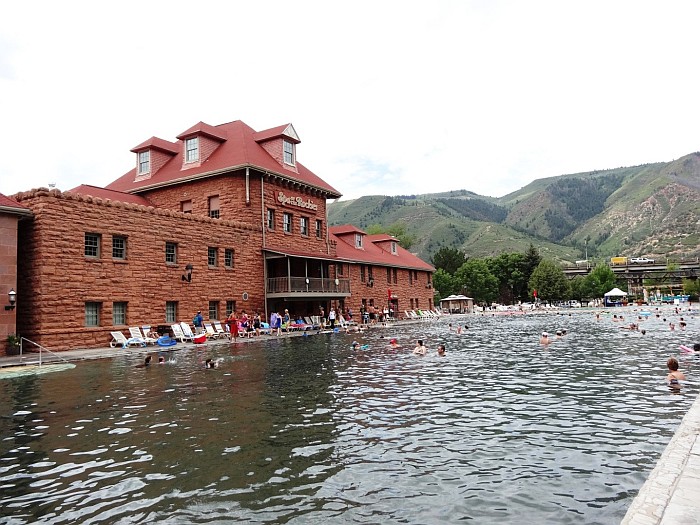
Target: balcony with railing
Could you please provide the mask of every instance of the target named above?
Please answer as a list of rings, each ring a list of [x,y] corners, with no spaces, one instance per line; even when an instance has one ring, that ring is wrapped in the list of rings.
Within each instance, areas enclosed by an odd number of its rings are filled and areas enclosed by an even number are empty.
[[[346,297],[350,295],[350,279],[345,279],[319,278],[286,276],[284,277],[275,277],[267,279],[267,297],[327,297],[331,298],[336,297]]]

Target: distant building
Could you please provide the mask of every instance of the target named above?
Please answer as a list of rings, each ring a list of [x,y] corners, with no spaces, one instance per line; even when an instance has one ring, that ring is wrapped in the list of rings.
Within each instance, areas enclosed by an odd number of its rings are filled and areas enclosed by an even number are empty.
[[[215,127],[201,122],[179,134],[175,143],[153,137],[133,148],[135,168],[103,188],[83,184],[67,192],[43,189],[16,194],[16,204],[34,217],[19,224],[17,330],[50,349],[105,346],[111,339],[109,332],[143,324],[164,328],[177,321],[190,321],[199,309],[207,319],[223,319],[232,311],[259,312],[265,317],[288,308],[294,317],[317,315],[321,309],[359,312],[362,306],[395,311],[433,307],[432,273],[434,268],[399,246],[398,240],[387,235],[371,236],[352,226],[328,228],[326,202],[342,195],[297,160],[298,135],[291,123],[258,133],[239,120]]]

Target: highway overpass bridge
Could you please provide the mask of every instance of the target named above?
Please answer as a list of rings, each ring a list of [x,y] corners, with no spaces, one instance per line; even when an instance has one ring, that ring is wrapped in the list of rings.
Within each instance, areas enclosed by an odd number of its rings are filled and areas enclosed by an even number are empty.
[[[626,279],[631,286],[641,286],[645,280],[654,281],[658,283],[675,284],[680,284],[683,279],[697,279],[700,274],[700,259],[693,260],[669,261],[654,263],[632,263],[628,262],[624,264],[608,264],[617,277]],[[564,268],[564,273],[570,278],[580,275],[586,277],[595,266],[588,263]]]

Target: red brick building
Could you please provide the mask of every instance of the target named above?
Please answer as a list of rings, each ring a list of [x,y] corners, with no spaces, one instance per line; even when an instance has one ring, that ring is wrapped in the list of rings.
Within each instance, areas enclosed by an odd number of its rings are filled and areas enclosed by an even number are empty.
[[[26,219],[31,216],[30,210],[4,195],[0,194],[0,304],[4,305],[0,309],[0,351],[7,351],[8,337],[17,333],[16,320],[16,310],[18,283],[17,275],[18,261],[18,227],[20,220]]]
[[[359,311],[361,306],[390,307],[395,311],[432,307],[431,274],[435,269],[400,247],[397,240],[388,236],[369,236],[354,227],[328,228],[326,200],[340,198],[340,193],[297,161],[298,135],[291,124],[257,132],[239,120],[214,127],[201,122],[178,135],[176,143],[153,137],[133,148],[136,167],[104,188],[82,185],[68,192],[41,189],[15,195],[17,202],[33,213],[33,219],[20,224],[19,292],[23,298],[17,309],[17,331],[52,350],[105,345],[110,339],[109,332],[136,325],[167,325],[180,320],[190,321],[198,309],[207,319],[223,319],[232,311],[260,312],[264,317],[287,308],[295,316],[317,315],[320,308]]]

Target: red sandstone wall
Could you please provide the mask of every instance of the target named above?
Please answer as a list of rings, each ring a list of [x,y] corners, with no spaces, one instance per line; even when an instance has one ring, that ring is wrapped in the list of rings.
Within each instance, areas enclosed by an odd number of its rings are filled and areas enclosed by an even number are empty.
[[[0,355],[5,353],[8,335],[16,333],[16,310],[5,310],[4,306],[9,304],[8,292],[13,288],[18,294],[19,300],[23,300],[22,289],[17,286],[17,250],[18,216],[12,215],[0,214]]]
[[[20,224],[21,266],[21,299],[18,303],[18,332],[51,350],[106,346],[111,339],[110,330],[122,330],[126,335],[128,326],[165,324],[165,301],[179,301],[178,319],[190,322],[196,310],[201,309],[206,319],[209,301],[218,300],[222,318],[227,300],[235,300],[238,309],[256,310],[264,307],[264,285],[260,250],[261,230],[240,222],[213,219],[175,212],[52,191],[37,190],[15,196],[22,204],[35,211],[35,219]],[[101,234],[102,255],[98,260],[84,257],[84,235],[86,231]],[[102,302],[100,327],[85,327],[85,301]],[[127,261],[113,260],[111,254],[111,235],[127,236]],[[112,326],[112,303],[127,301],[127,326]],[[176,265],[165,264],[165,241],[178,242],[178,260]],[[219,267],[209,268],[207,262],[207,246],[219,247]],[[224,248],[233,248],[235,252],[234,269],[223,267]],[[194,264],[192,282],[182,282],[181,277],[187,263]],[[243,291],[249,294],[248,302],[242,299]]]
[[[355,315],[359,314],[363,299],[367,299],[365,304],[370,305],[372,300],[376,308],[382,309],[388,305],[388,290],[392,291],[392,296],[398,300],[398,306],[394,315],[401,318],[405,317],[404,311],[418,308],[423,309],[433,308],[434,290],[427,287],[429,273],[424,271],[418,271],[418,279],[413,279],[412,284],[409,278],[409,270],[397,268],[397,283],[387,283],[386,266],[371,266],[375,285],[368,287],[368,271],[365,267],[365,282],[361,282],[360,264],[345,264],[343,277],[348,278],[348,265],[351,284],[352,295],[344,301],[346,308],[350,307]],[[413,298],[413,307],[410,305]]]

